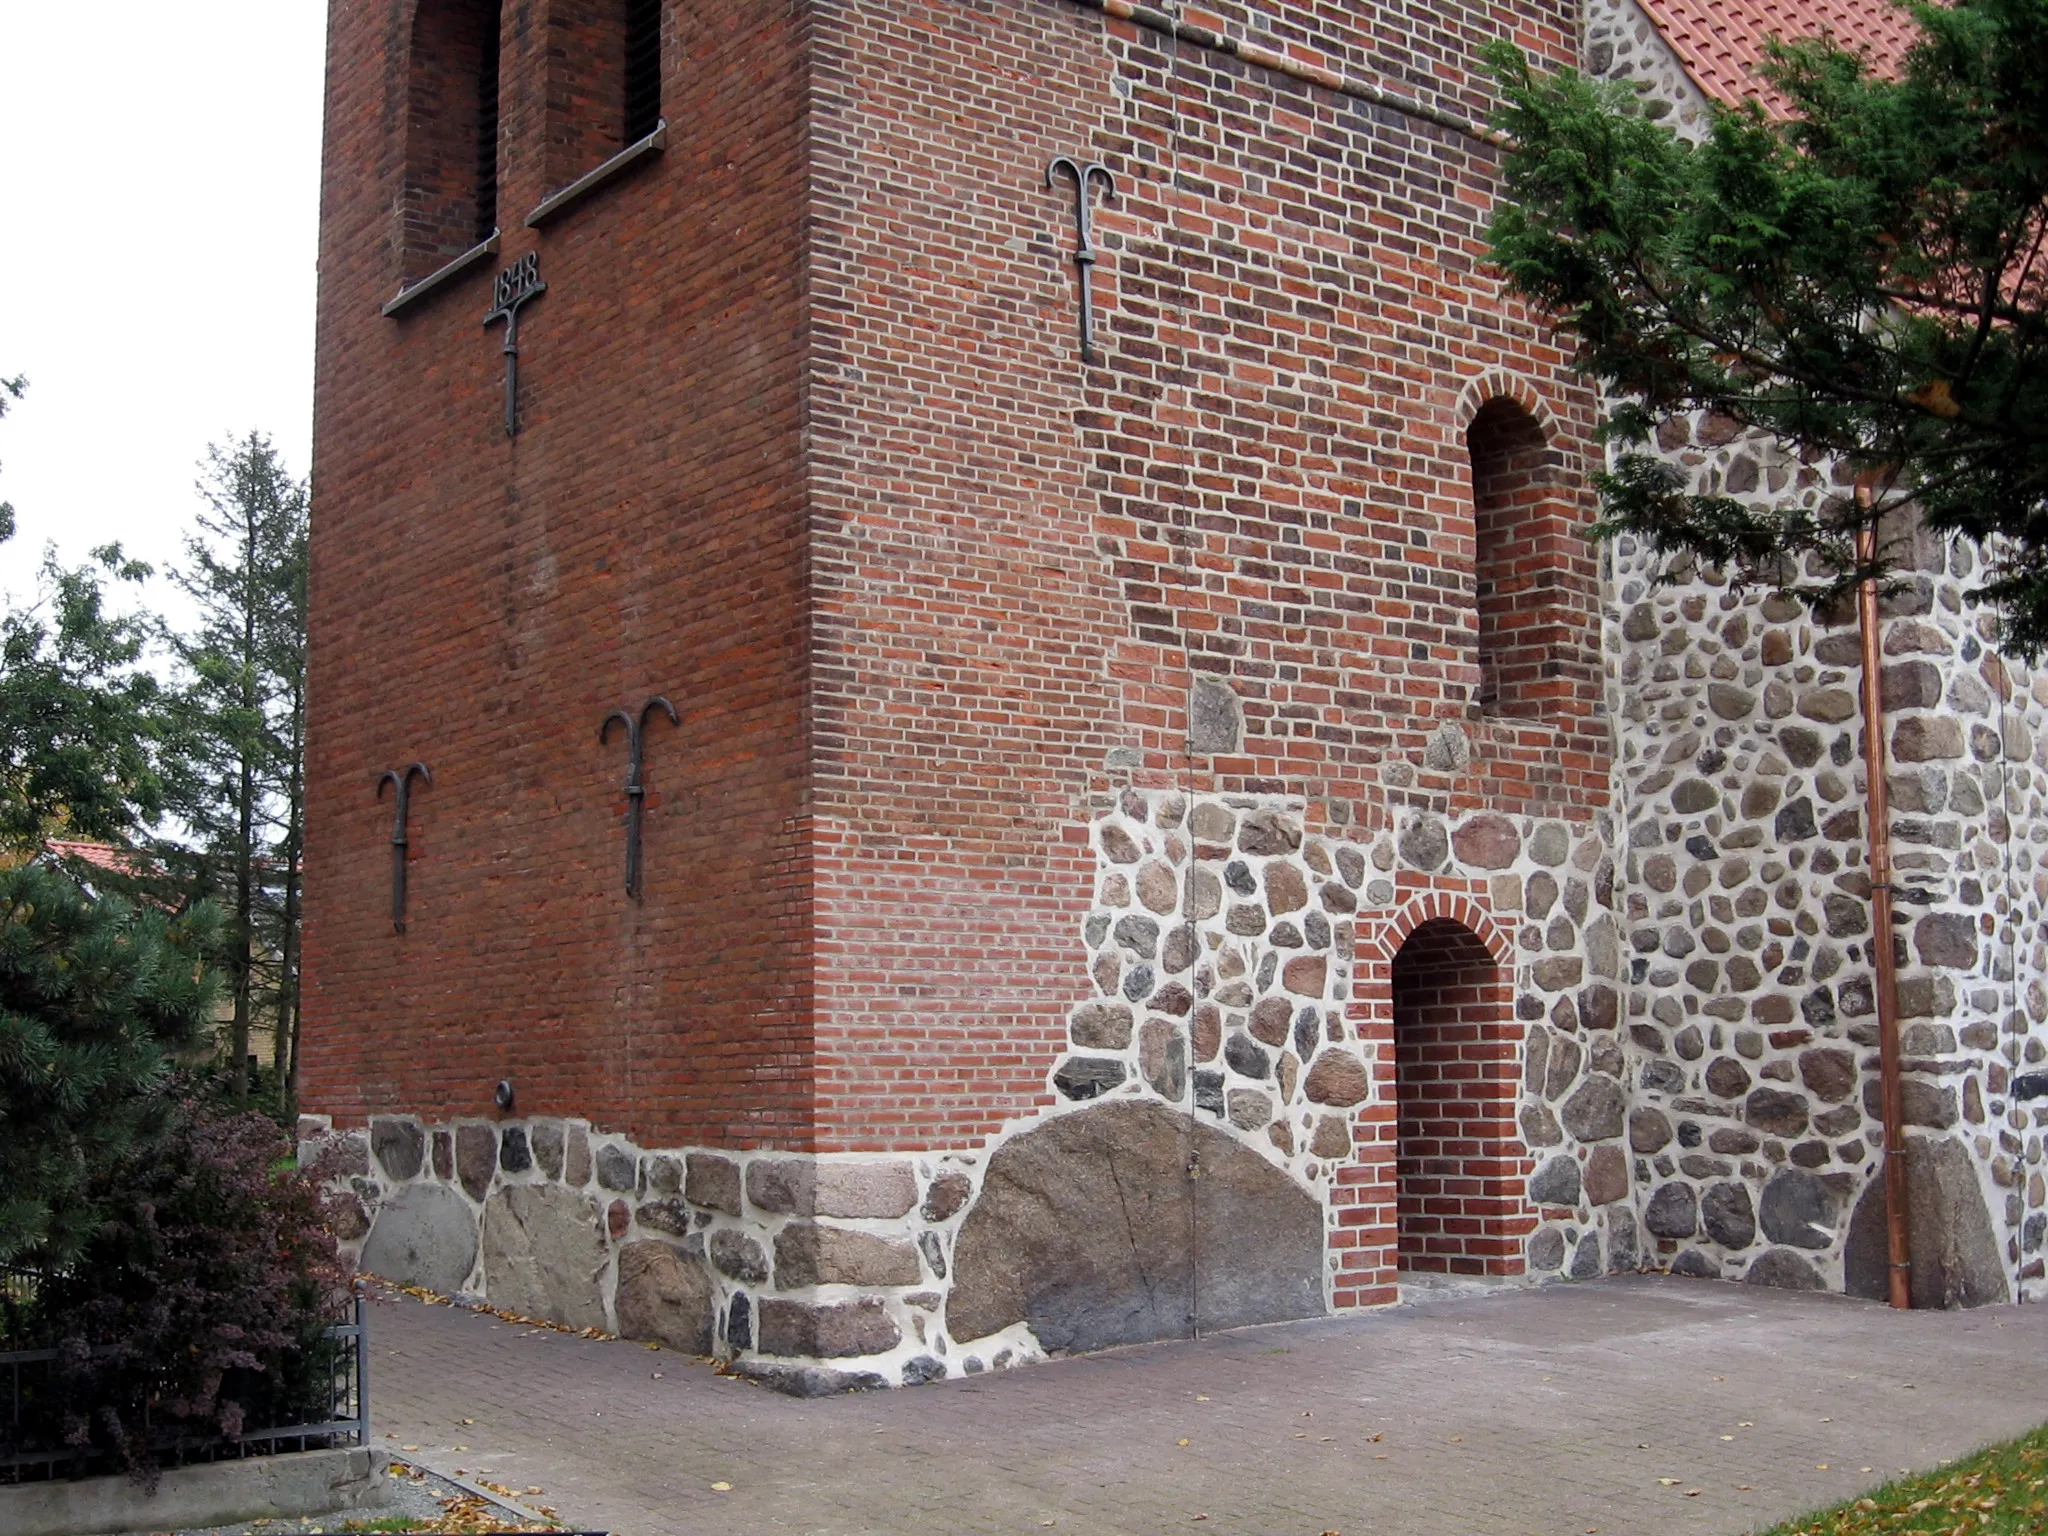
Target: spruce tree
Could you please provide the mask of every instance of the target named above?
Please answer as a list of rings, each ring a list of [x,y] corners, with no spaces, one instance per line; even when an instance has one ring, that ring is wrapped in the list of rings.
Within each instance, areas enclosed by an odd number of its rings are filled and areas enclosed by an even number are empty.
[[[226,909],[224,963],[233,1004],[227,1044],[233,1097],[245,1097],[251,1024],[262,1014],[273,1020],[280,1111],[289,1107],[296,1024],[305,721],[307,494],[265,435],[252,433],[236,442],[210,450],[199,489],[206,504],[177,580],[200,608],[197,626],[174,642],[187,676],[182,698],[183,766],[171,804],[190,835],[189,850],[165,855],[189,872],[194,893],[215,896]]]

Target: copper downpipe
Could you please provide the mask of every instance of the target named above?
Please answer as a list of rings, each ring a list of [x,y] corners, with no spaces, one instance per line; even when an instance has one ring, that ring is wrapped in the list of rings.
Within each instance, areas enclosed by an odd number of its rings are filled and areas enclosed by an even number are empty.
[[[1859,585],[1857,601],[1861,651],[1872,928],[1871,954],[1875,973],[1876,1007],[1880,1037],[1881,1100],[1884,1137],[1885,1210],[1888,1253],[1888,1301],[1893,1308],[1911,1308],[1911,1261],[1908,1225],[1907,1164],[1903,1124],[1903,1098],[1892,897],[1892,877],[1877,582],[1868,575]],[[1855,496],[1863,517],[1856,535],[1858,560],[1868,569],[1875,561],[1877,540],[1868,479],[1858,482]]]

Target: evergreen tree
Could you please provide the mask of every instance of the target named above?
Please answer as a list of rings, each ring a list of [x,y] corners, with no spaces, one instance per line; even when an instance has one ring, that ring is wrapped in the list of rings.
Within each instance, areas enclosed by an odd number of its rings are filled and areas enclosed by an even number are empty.
[[[174,643],[188,676],[182,699],[183,767],[172,806],[190,833],[191,851],[166,855],[189,872],[196,894],[217,895],[228,914],[223,960],[233,1003],[227,1048],[235,1099],[245,1094],[251,1023],[266,1014],[275,1027],[274,1065],[283,1109],[288,1109],[295,1054],[305,721],[307,496],[266,436],[255,434],[210,450],[199,489],[206,503],[177,580],[199,605],[198,627]]]
[[[1539,78],[1518,49],[1498,43],[1490,56],[1505,102],[1495,121],[1510,137],[1504,199],[1490,230],[1496,260],[1512,287],[1548,311],[1577,345],[1577,363],[1618,401],[1606,429],[1623,450],[1602,482],[1606,533],[1633,531],[1657,550],[1828,603],[1887,565],[1858,563],[1857,530],[1910,501],[1932,529],[1969,538],[1983,549],[1989,574],[1978,595],[2002,611],[2005,647],[2029,659],[2048,647],[2048,67],[2048,0],[1908,0],[1921,36],[1894,78],[1826,37],[1773,47],[1765,74],[1789,109],[1775,120],[1757,103],[1715,112],[1707,139],[1695,147],[1637,113],[1634,93],[1565,71]],[[1832,460],[1880,492],[1868,515],[1844,495],[1819,514],[1686,492],[1674,469],[1642,448],[1663,421],[1703,408],[1768,434],[1810,459]]]
[[[215,940],[213,912],[204,906],[182,916],[86,891],[62,871],[32,864],[0,872],[0,1264],[24,1261],[55,1269],[74,1257],[99,1229],[103,1203],[91,1190],[95,1174],[129,1155],[161,1130],[169,1104],[159,1091],[176,1055],[201,1042],[214,1010],[217,986],[202,960]]]

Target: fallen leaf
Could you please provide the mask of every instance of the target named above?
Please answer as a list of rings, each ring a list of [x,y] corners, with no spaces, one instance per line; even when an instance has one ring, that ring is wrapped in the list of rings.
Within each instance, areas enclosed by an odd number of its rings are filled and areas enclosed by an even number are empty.
[[[1701,1495],[1703,1490],[1695,1488],[1686,1491],[1686,1497],[1696,1497]]]
[[[1661,1485],[1666,1486],[1676,1486],[1680,1480],[1674,1478],[1660,1477],[1658,1480]]]
[[[722,1481],[712,1482],[710,1487],[712,1491],[725,1492],[732,1491],[733,1485],[728,1482]]]
[[[459,1453],[466,1453],[470,1448],[466,1445],[458,1444],[452,1448]]]
[[[406,1444],[401,1446],[402,1450],[408,1452],[416,1452],[421,1448],[416,1444]]]
[[[469,1426],[474,1425],[476,1421],[472,1418],[463,1418],[459,1420],[460,1425]]]
[[[1450,1439],[1450,1443],[1462,1443],[1462,1436],[1452,1436]]]
[[[1190,1517],[1193,1522],[1205,1521],[1210,1517],[1205,1513],[1198,1513]]]
[[[650,1379],[657,1380],[663,1379],[663,1372],[653,1372]]]
[[[1208,1396],[1199,1394],[1195,1397],[1197,1401],[1206,1402],[1211,1400]]]
[[[1753,1491],[1752,1485],[1737,1485],[1737,1491]]]
[[[1384,1439],[1384,1432],[1379,1432],[1367,1438],[1367,1443],[1381,1443]]]
[[[1829,1464],[1821,1463],[1823,1464],[1816,1464],[1816,1470],[1830,1470]]]
[[[1181,1438],[1176,1442],[1179,1447],[1187,1447],[1190,1443],[1189,1439],[1185,1438]]]
[[[537,1486],[527,1486],[524,1491],[527,1495],[539,1495],[544,1493],[544,1488]]]
[[[1719,1437],[1723,1442],[1732,1442],[1735,1438],[1733,1435],[1725,1434]]]

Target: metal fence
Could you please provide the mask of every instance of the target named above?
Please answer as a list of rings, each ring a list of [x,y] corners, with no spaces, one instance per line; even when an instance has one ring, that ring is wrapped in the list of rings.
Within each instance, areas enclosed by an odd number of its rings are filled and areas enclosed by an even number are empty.
[[[369,1444],[368,1351],[363,1297],[356,1295],[346,1321],[331,1325],[323,1334],[326,1416],[318,1421],[246,1429],[235,1437],[195,1432],[182,1421],[163,1426],[154,1422],[147,1401],[140,1405],[139,1451],[162,1467],[292,1451]],[[107,1448],[66,1446],[52,1417],[58,1349],[0,1351],[0,1406],[6,1414],[0,1425],[0,1485],[86,1476],[122,1469],[120,1458]],[[232,1398],[232,1380],[222,1390]]]

